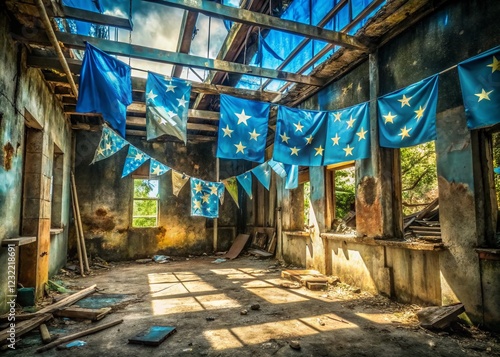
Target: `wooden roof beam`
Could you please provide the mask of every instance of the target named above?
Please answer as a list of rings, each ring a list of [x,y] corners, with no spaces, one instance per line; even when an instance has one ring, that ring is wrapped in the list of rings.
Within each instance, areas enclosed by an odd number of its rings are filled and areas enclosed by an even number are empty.
[[[85,41],[97,47],[106,53],[111,54],[152,61],[177,65],[182,65],[202,69],[209,69],[234,73],[245,74],[253,76],[276,79],[321,87],[326,83],[326,79],[310,76],[300,75],[293,73],[268,69],[231,62],[206,58],[202,57],[179,53],[120,42],[61,32],[57,32],[57,38],[65,47],[77,49],[85,49]],[[32,36],[26,37],[20,33],[13,34],[17,40],[30,44],[35,44],[49,47],[51,44],[46,35],[40,32]]]
[[[234,87],[210,84],[208,83],[192,82],[192,92],[199,93],[203,93],[215,95],[226,94],[249,99],[254,100],[271,102],[280,99],[282,95],[280,92],[270,91],[262,91],[234,88]],[[29,56],[27,59],[27,65],[31,67],[51,70],[55,70],[61,72],[62,68],[57,58],[51,57]],[[45,79],[50,82],[62,87],[68,87],[69,85],[66,78],[55,73],[45,73]],[[74,76],[75,83],[78,83],[79,77],[75,75],[80,73],[82,61],[71,59],[67,59],[68,64]],[[144,92],[146,84],[146,78],[132,77],[132,83],[133,91]],[[66,91],[55,94],[68,95]]]
[[[186,11],[181,25],[181,33],[177,50],[177,52],[188,54],[190,50],[191,44],[192,42],[194,29],[198,18],[198,12]],[[175,77],[180,78],[183,68],[180,64],[173,67],[172,76]]]
[[[255,26],[259,26],[262,28],[268,28],[323,41],[348,48],[368,51],[368,48],[354,37],[343,33],[324,29],[319,27],[282,19],[275,17],[239,8],[221,5],[215,2],[199,0],[143,0],[150,2],[179,8],[192,11],[197,11],[206,15],[211,16]]]
[[[133,30],[133,25],[130,19],[107,15],[95,12],[62,5],[63,18],[78,20],[100,25],[111,26],[120,28],[125,29],[130,31]]]

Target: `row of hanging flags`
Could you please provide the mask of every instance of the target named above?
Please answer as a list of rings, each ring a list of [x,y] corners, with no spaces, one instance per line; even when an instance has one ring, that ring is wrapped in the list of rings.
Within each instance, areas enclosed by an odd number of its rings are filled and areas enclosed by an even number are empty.
[[[369,103],[365,102],[348,108],[332,111],[307,110],[278,106],[276,133],[274,143],[273,160],[264,164],[277,166],[287,179],[288,188],[296,187],[298,166],[320,166],[370,157],[370,136]],[[402,89],[377,98],[378,111],[379,143],[382,147],[399,148],[417,145],[436,139],[436,116],[438,92],[438,73]],[[101,112],[104,119],[124,137],[126,117],[126,107],[132,102],[131,78],[129,66],[87,43],[80,78],[80,90],[77,105],[77,112]],[[246,160],[259,163],[264,163],[270,103],[242,99],[222,94],[220,98],[220,114],[217,153],[217,158]],[[500,123],[500,46],[457,64],[466,114],[468,129],[475,129]],[[149,72],[146,84],[146,124],[148,140],[167,134],[177,137],[186,143],[187,116],[191,87],[190,82]],[[150,158],[130,145],[124,169],[124,176],[133,171]],[[213,216],[214,206],[207,211],[203,207],[210,202],[207,189],[196,186],[193,204],[196,196],[196,212],[202,215]],[[245,185],[246,179],[253,177],[247,172],[235,178],[227,179],[225,187],[234,198],[229,187],[237,187],[236,181],[251,195],[251,186]],[[150,169],[163,173],[171,169],[152,158]],[[115,145],[102,138],[94,162],[102,156],[103,146]],[[127,142],[115,134],[113,140],[120,141]],[[110,129],[105,128],[106,134],[110,137]],[[212,186],[218,183],[207,183]]]
[[[223,203],[225,188],[239,207],[239,191],[238,184],[242,187],[249,197],[252,198],[253,174],[264,187],[269,191],[271,180],[271,170],[277,173],[281,178],[285,179],[286,189],[292,189],[298,187],[298,165],[287,165],[271,160],[267,161],[244,173],[218,182],[207,181],[187,175],[172,168],[153,158],[131,144],[106,125],[104,125],[100,141],[95,152],[92,164],[99,161],[110,157],[128,145],[128,152],[122,169],[122,178],[132,173],[149,160],[149,178],[156,178],[169,172],[172,176],[172,192],[176,197],[189,180],[190,181],[191,191],[191,215],[212,218],[218,218],[219,201]]]

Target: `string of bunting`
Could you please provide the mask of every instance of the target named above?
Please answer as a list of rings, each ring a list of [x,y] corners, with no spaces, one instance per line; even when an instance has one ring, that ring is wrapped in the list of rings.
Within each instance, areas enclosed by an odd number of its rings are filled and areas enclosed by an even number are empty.
[[[253,101],[221,94],[217,154],[218,158],[246,160],[263,164],[236,177],[222,180],[224,186],[233,198],[237,197],[237,181],[251,198],[252,172],[267,189],[268,182],[265,176],[269,171],[269,167],[286,177],[286,189],[296,188],[298,184],[298,166],[321,166],[353,160],[368,158],[370,154],[370,127],[368,102],[333,111],[315,111],[279,106],[272,161],[264,162],[270,103]],[[379,146],[391,148],[402,148],[421,144],[436,139],[436,117],[439,73],[411,85],[377,98]],[[82,69],[77,110],[81,112],[100,112],[108,123],[123,135],[125,130],[126,107],[131,101],[131,88],[130,67],[87,43]],[[468,128],[472,130],[493,125],[500,121],[500,45],[481,54],[461,62],[457,65]],[[149,73],[146,85],[146,117],[148,140],[166,134],[176,136],[186,143],[187,109],[191,86],[189,81]],[[130,145],[122,175],[126,176],[151,158],[150,175],[158,176],[169,171],[169,167],[150,157],[131,145],[108,128],[105,128],[93,162],[108,157],[126,145]],[[192,214],[214,215],[213,207],[208,211],[198,205],[199,199],[208,206],[210,199],[200,196],[193,200]],[[174,195],[178,193],[190,177],[172,169],[174,185]],[[199,183],[211,189],[214,196],[221,197],[219,183]],[[206,189],[197,187],[194,197]]]

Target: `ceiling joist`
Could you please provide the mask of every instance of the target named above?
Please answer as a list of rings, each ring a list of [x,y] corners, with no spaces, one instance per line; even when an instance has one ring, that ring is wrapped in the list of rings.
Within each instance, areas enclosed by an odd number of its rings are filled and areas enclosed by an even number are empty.
[[[293,73],[262,68],[242,64],[179,53],[126,43],[67,33],[56,32],[57,40],[62,43],[65,47],[82,50],[85,49],[85,42],[92,44],[108,54],[118,55],[163,63],[193,67],[193,68],[215,70],[281,80],[321,87],[326,83],[325,79],[319,78],[312,76],[300,75]],[[28,37],[19,32],[13,34],[17,40],[30,44],[51,47],[51,44],[46,34],[41,31]]]
[[[130,31],[133,30],[133,25],[130,19],[117,17],[98,13],[72,7],[64,6],[63,4],[62,9],[64,16],[64,18],[84,21],[95,24],[100,25],[111,26],[120,28],[125,29]]]
[[[199,93],[204,93],[213,95],[226,94],[253,100],[272,102],[281,99],[281,93],[272,91],[262,91],[243,89],[206,83],[192,82],[192,92]],[[27,65],[31,67],[50,70],[54,70],[58,72],[62,72],[62,67],[56,57],[49,57],[29,56],[27,59]],[[45,73],[45,79],[49,82],[54,83],[59,86],[69,87],[66,77],[53,73]],[[71,59],[67,59],[68,64],[74,76],[75,83],[78,83],[79,76],[75,76],[80,73],[82,61]],[[146,78],[132,77],[132,85],[133,91],[144,92],[146,84]]]
[[[284,20],[280,18],[239,8],[221,5],[215,2],[198,0],[146,0],[144,1],[170,6],[192,11],[197,11],[206,15],[220,18],[263,28],[273,29],[322,41],[353,49],[363,50],[368,51],[368,48],[354,37],[343,33],[324,29],[320,27],[292,21]]]

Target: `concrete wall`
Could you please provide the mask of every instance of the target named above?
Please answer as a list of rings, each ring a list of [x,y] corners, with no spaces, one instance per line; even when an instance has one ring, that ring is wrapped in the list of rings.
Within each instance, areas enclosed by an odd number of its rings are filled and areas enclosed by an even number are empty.
[[[188,182],[177,197],[172,194],[171,172],[160,177],[160,211],[159,226],[155,228],[133,228],[131,222],[132,214],[133,174],[121,179],[122,170],[127,151],[127,148],[106,159],[89,166],[100,138],[100,132],[81,132],[77,135],[75,171],[76,181],[80,202],[83,225],[89,253],[108,260],[122,260],[149,257],[155,254],[182,255],[209,253],[213,251],[213,220],[200,217],[191,217],[190,187]],[[150,143],[133,137],[127,137],[128,141],[144,152],[178,171],[204,180],[215,181],[215,143],[185,144],[169,142]],[[230,196],[226,192],[224,204],[220,206],[218,249],[227,250],[232,243],[239,225],[245,227],[246,222],[241,222],[241,212],[248,211],[244,201],[239,210]],[[222,179],[242,173],[250,168],[246,163],[221,160],[220,177]]]
[[[371,130],[372,158],[365,160],[359,160],[356,165],[358,237],[342,240],[330,240],[326,245],[326,253],[319,249],[314,250],[314,254],[325,255],[307,260],[307,267],[316,267],[318,261],[325,260],[325,270],[365,289],[377,292],[386,292],[402,301],[436,304],[460,301],[464,303],[469,318],[475,323],[483,323],[492,328],[500,327],[500,305],[495,297],[500,287],[500,280],[493,278],[500,274],[499,266],[494,259],[479,261],[475,247],[482,246],[492,248],[491,229],[488,215],[489,189],[481,163],[485,161],[483,143],[475,132],[469,132],[466,127],[457,70],[453,69],[440,74],[436,146],[439,183],[440,217],[445,251],[416,251],[403,246],[397,247],[374,244],[373,238],[401,238],[401,206],[393,194],[397,188],[399,151],[377,148],[378,134],[376,128]],[[500,2],[470,1],[447,1],[433,13],[385,44],[365,62],[303,104],[303,108],[333,110],[371,100],[371,123],[376,125],[375,98],[406,86],[451,67],[459,62],[498,45],[500,41],[496,22],[500,15]],[[322,186],[321,173],[311,170],[311,183]],[[325,246],[322,236],[313,235],[312,246]],[[302,257],[308,249],[304,246],[302,253],[290,246],[293,256]],[[286,245],[282,256],[287,257]]]
[[[68,225],[69,191],[69,171],[71,163],[71,131],[62,111],[50,89],[44,81],[39,71],[27,68],[25,64],[26,52],[22,45],[15,44],[9,36],[9,22],[2,12],[0,18],[0,187],[0,241],[22,235],[37,236],[37,242],[24,246],[17,252],[19,281],[28,286],[36,286],[38,297],[43,291],[42,287],[49,274],[49,268],[52,274],[65,263]],[[61,201],[58,207],[58,226],[63,229],[63,233],[51,240],[50,236],[51,220],[51,200],[50,191],[54,144],[63,152],[61,192]],[[0,274],[0,312],[6,311],[7,274]],[[25,142],[26,121],[32,126],[40,128],[29,143]],[[7,272],[7,248],[0,248],[0,271]],[[24,151],[34,154],[29,156],[31,161],[24,163]],[[23,174],[23,165],[26,166],[26,178]]]

